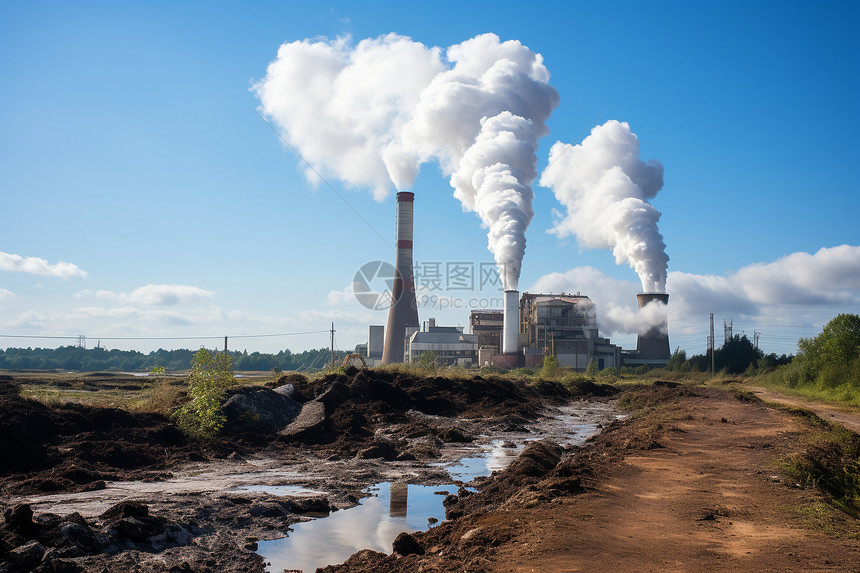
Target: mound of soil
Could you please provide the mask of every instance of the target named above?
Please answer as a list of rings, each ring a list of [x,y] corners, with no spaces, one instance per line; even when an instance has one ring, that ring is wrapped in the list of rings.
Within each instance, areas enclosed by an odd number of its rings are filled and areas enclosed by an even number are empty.
[[[324,421],[312,431],[285,438],[279,446],[272,443],[277,438],[272,427],[259,424],[229,425],[233,434],[205,444],[189,441],[169,419],[154,413],[132,413],[118,409],[69,404],[50,406],[20,396],[20,387],[11,376],[0,377],[0,470],[0,491],[22,493],[95,490],[101,488],[107,480],[158,479],[159,472],[181,463],[228,456],[235,452],[242,456],[262,447],[313,447],[331,456],[352,457],[362,451],[367,456],[398,460],[416,454],[397,451],[399,444],[377,443],[378,430],[396,424],[410,425],[409,413],[476,419],[495,419],[511,426],[537,417],[549,402],[571,399],[572,393],[557,383],[531,385],[495,377],[454,380],[436,376],[420,377],[386,371],[349,369],[346,373],[332,374],[312,382],[297,374],[283,376],[277,385],[292,384],[295,403],[315,401],[324,405]],[[417,429],[413,424],[402,431],[431,435],[440,442],[467,442],[472,438],[456,428],[426,427]],[[611,392],[613,387],[593,385],[582,390],[590,394]],[[261,389],[233,390],[233,397]],[[432,449],[417,453],[419,457],[432,454]]]
[[[190,443],[178,428],[162,416],[149,413],[130,413],[122,409],[93,407],[77,404],[67,404],[49,407],[37,401],[20,397],[17,383],[8,380],[0,380],[0,469],[0,490],[24,493],[92,490],[104,487],[104,481],[146,477],[148,470],[161,469],[177,463],[186,462],[194,455],[199,456],[202,449],[199,445]]]

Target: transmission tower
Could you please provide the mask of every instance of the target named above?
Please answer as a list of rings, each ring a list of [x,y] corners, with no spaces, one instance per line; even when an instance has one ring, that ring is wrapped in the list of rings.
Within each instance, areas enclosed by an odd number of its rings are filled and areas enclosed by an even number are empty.
[[[708,342],[709,349],[711,360],[711,374],[714,375],[714,369],[715,365],[714,361],[715,349],[714,322],[714,313],[710,313],[710,324]]]
[[[724,318],[724,343],[725,343],[732,339],[733,335],[733,327],[731,318],[728,321]]]

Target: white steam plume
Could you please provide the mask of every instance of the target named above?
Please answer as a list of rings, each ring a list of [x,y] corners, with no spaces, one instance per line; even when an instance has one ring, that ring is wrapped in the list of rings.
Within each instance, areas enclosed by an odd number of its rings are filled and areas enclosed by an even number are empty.
[[[550,232],[560,237],[576,234],[580,244],[589,248],[611,248],[618,264],[626,262],[635,270],[641,280],[643,292],[665,292],[668,257],[665,252],[665,246],[657,224],[662,214],[648,202],[663,187],[663,166],[656,160],[642,161],[639,157],[639,140],[626,123],[612,120],[592,129],[591,133],[581,144],[573,146],[558,141],[551,149],[549,165],[541,176],[541,185],[551,188],[560,202],[566,207],[567,213],[557,221]]]
[[[548,84],[549,74],[540,56],[516,41],[501,42],[495,34],[483,34],[447,49],[444,63],[439,48],[429,48],[404,37],[391,34],[379,38],[364,40],[351,49],[347,39],[294,42],[282,45],[265,78],[253,87],[262,104],[262,111],[286,130],[286,137],[317,170],[333,175],[352,186],[371,186],[379,200],[390,192],[389,179],[400,190],[411,188],[422,163],[435,159],[450,181],[465,210],[475,211],[489,230],[489,246],[502,272],[504,288],[516,289],[526,242],[524,233],[533,217],[531,183],[536,177],[536,140],[549,132],[545,123],[560,100],[557,91]]]
[[[349,37],[335,40],[302,40],[281,45],[275,60],[269,64],[266,76],[251,88],[261,102],[261,112],[281,127],[285,138],[314,169],[326,176],[333,176],[350,186],[371,187],[375,198],[381,200],[390,193],[391,183],[380,154],[382,148],[394,139],[418,103],[421,93],[434,77],[445,69],[438,48],[428,48],[403,36],[389,34],[378,38],[366,39],[352,47]],[[305,175],[314,185],[320,181],[312,169],[306,169]]]

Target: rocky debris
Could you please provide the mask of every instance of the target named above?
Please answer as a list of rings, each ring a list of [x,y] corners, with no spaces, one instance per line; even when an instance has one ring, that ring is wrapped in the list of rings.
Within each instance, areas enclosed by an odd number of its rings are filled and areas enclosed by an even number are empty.
[[[289,425],[278,433],[282,438],[300,438],[307,437],[311,438],[320,434],[326,421],[326,412],[325,405],[321,402],[316,400],[312,400],[303,405],[299,414]]]
[[[365,549],[354,554],[346,561],[342,564],[323,567],[317,569],[317,573],[329,573],[354,570],[361,571],[373,571],[377,564],[381,563],[388,556],[381,552]]]
[[[412,535],[407,532],[401,532],[395,539],[393,543],[393,552],[403,556],[415,554],[422,555],[425,553],[423,546],[419,543],[416,540]]]
[[[400,454],[397,446],[392,441],[381,439],[377,439],[366,448],[359,451],[356,457],[360,459],[377,459],[394,460],[399,458]]]
[[[150,515],[147,505],[135,502],[123,502],[114,506],[101,515],[98,520],[88,521],[76,512],[68,515],[42,514],[35,519],[29,505],[18,505],[6,510],[0,531],[0,568],[5,554],[8,562],[23,571],[37,570],[42,571],[74,570],[74,564],[57,560],[80,558],[126,550],[157,552],[166,548],[187,544],[192,537],[185,527],[169,524],[165,518]]]
[[[226,418],[224,432],[229,435],[233,435],[246,432],[259,433],[275,433],[287,427],[299,414],[302,409],[302,405],[287,394],[291,393],[283,386],[275,389],[253,386],[245,386],[232,391],[222,407],[222,411]]]
[[[516,459],[506,470],[507,477],[516,481],[523,481],[523,478],[538,477],[544,476],[560,462],[563,450],[557,443],[547,440],[529,443]]]
[[[30,571],[36,568],[42,561],[49,549],[37,541],[32,541],[9,551],[9,561],[14,565],[26,571]]]

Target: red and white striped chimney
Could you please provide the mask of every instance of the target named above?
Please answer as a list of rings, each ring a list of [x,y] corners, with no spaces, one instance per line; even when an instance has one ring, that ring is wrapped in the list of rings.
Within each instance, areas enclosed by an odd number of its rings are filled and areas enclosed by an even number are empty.
[[[396,257],[395,262],[396,272],[392,288],[392,299],[385,336],[382,359],[382,364],[399,363],[404,362],[404,344],[406,328],[419,326],[413,274],[413,214],[414,194],[410,192],[398,192],[396,206]]]

